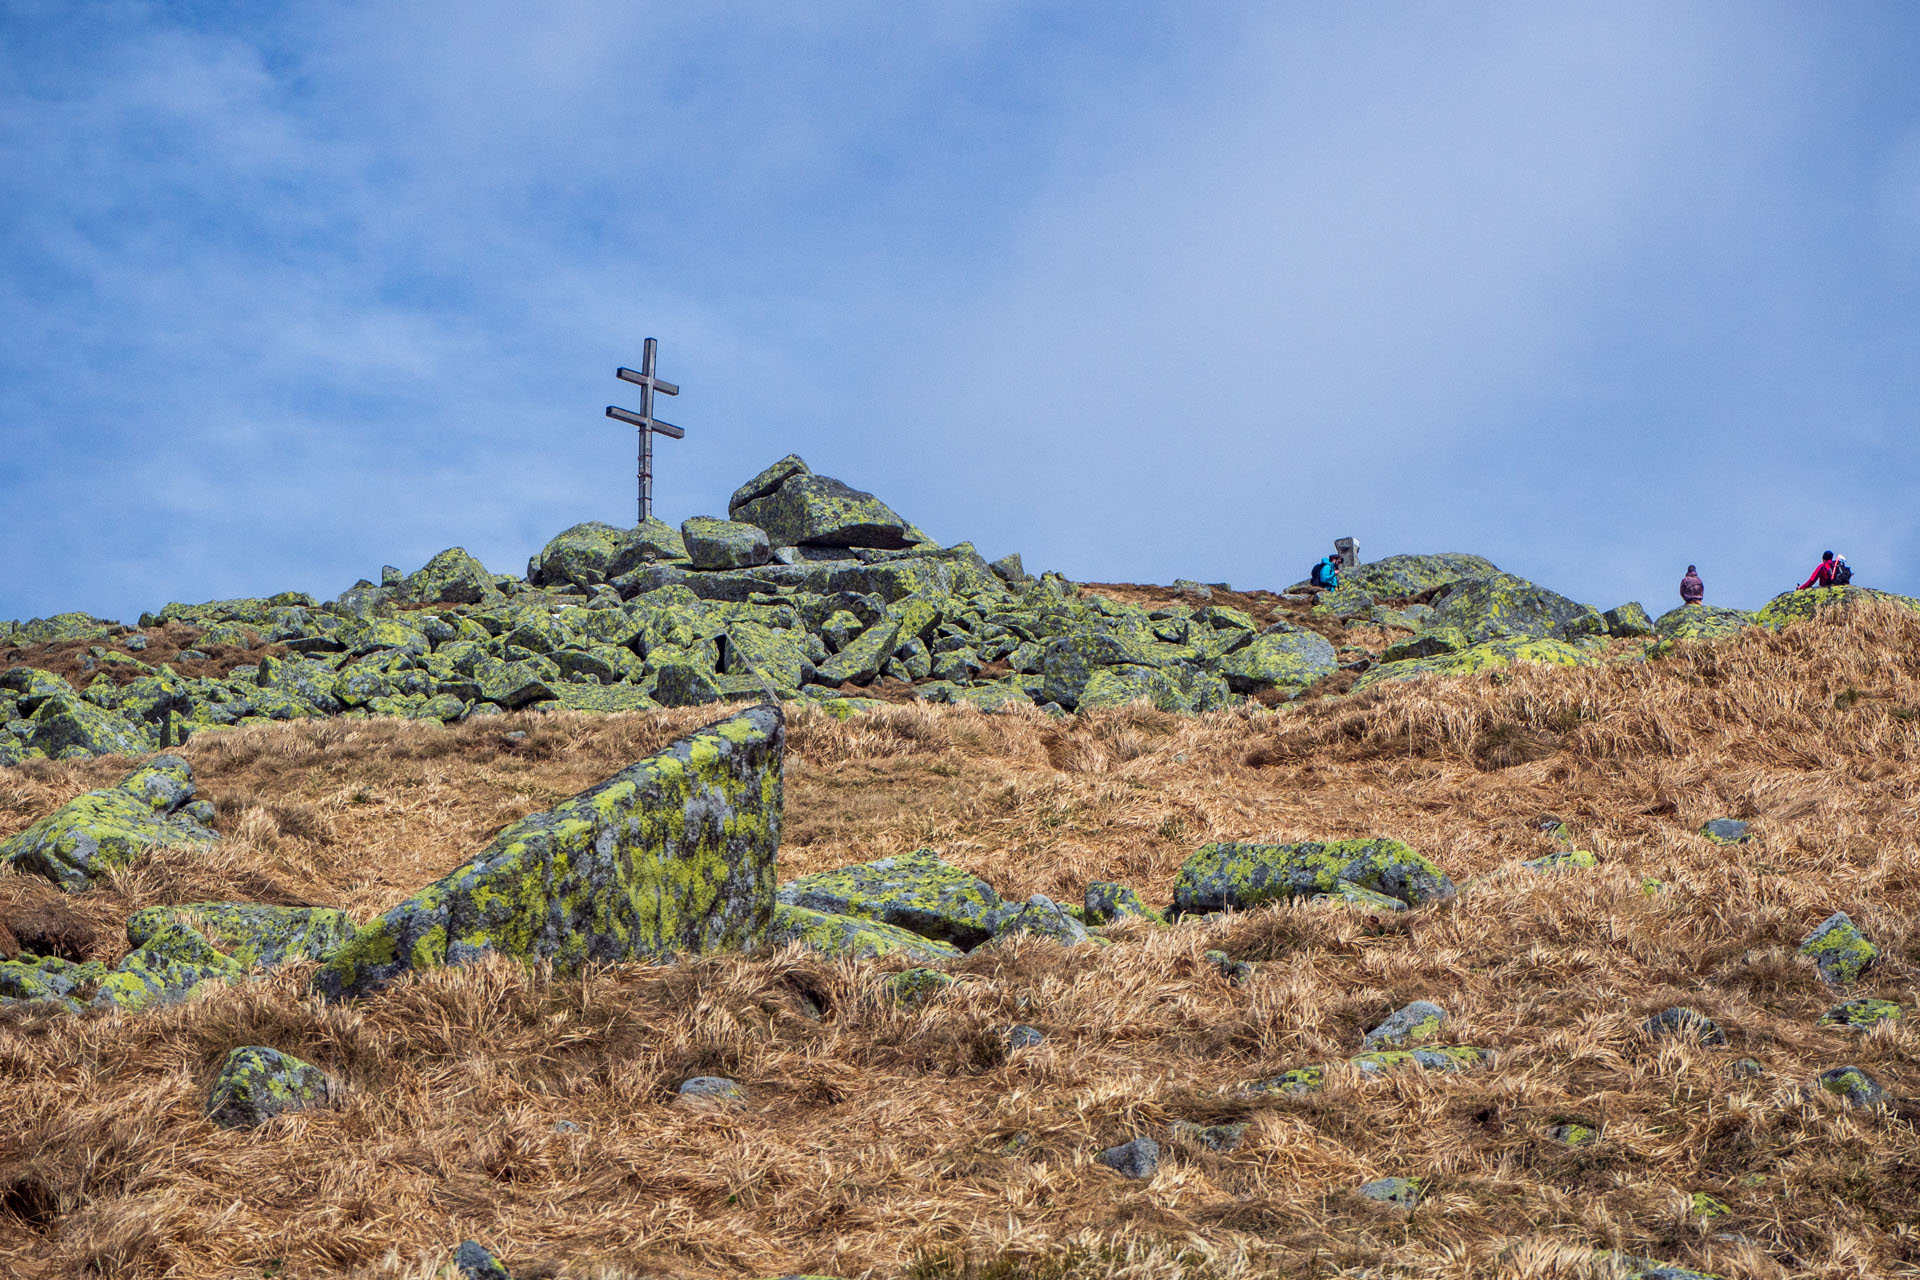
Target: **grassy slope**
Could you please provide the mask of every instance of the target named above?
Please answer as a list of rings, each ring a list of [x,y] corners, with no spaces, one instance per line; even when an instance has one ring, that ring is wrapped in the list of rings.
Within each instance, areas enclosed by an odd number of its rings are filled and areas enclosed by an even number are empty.
[[[1920,621],[1895,609],[1863,609],[1650,664],[1411,685],[1286,710],[1182,718],[1134,708],[1070,719],[903,705],[841,723],[805,710],[792,719],[784,867],[788,876],[930,844],[1015,895],[1076,897],[1089,879],[1124,879],[1163,904],[1178,862],[1205,839],[1395,834],[1427,852],[1464,884],[1456,903],[1389,919],[1303,904],[1139,935],[1105,951],[1020,944],[968,957],[959,994],[922,1013],[897,1011],[874,996],[883,969],[784,953],[551,978],[504,965],[438,973],[349,1008],[316,1005],[292,971],[152,1015],[0,1023],[0,1275],[227,1276],[414,1273],[466,1235],[494,1244],[519,1275],[893,1274],[940,1256],[1096,1275],[1572,1276],[1592,1246],[1617,1246],[1739,1276],[1919,1275],[1920,1153],[1911,1105],[1874,1119],[1798,1091],[1821,1068],[1858,1062],[1902,1099],[1920,1094],[1920,1021],[1857,1035],[1812,1025],[1836,999],[1792,947],[1831,910],[1846,909],[1883,951],[1860,990],[1915,1006],[1920,959]],[[118,923],[137,906],[218,896],[340,905],[365,918],[467,859],[500,824],[550,805],[712,717],[692,709],[644,716],[519,716],[452,727],[333,720],[236,731],[185,748],[228,837],[213,853],[163,851],[109,887],[73,898],[0,870],[0,922],[85,934],[103,959],[125,950]],[[1474,1076],[1361,1083],[1337,1073],[1319,1096],[1240,1101],[1231,1087],[1286,1067],[1347,1057],[1379,1015],[1423,996],[1453,1011],[1458,1041],[1497,1049],[1498,1065]],[[200,1114],[209,1080],[230,1047],[269,1043],[320,1063],[348,1085],[341,1109],[289,1116],[254,1134],[215,1131]],[[1094,1150],[1177,1119],[1250,1119],[1248,1142],[1228,1156],[1180,1146],[1151,1183],[1128,1182],[1091,1162]],[[0,836],[125,771],[124,761],[37,763],[0,773]],[[1677,1002],[1702,1008],[1729,1032],[1724,1050],[1648,1045],[1636,1030],[1647,1014]],[[1604,860],[1600,870],[1542,879],[1516,866],[1552,848],[1536,825],[1557,814]],[[1360,1181],[1394,1173],[1431,1179],[1430,1200],[1410,1218],[1350,1196]],[[701,1110],[669,1102],[675,1082],[705,1072],[737,1077],[752,1095],[744,1107]],[[1753,818],[1757,844],[1724,850],[1691,833],[1720,814]],[[1259,965],[1250,985],[1231,988],[1199,956],[1214,945]],[[1557,1148],[1544,1129],[1571,1116],[1605,1125],[1596,1147]],[[995,1036],[1014,1020],[1041,1025],[1047,1044],[1006,1058]],[[1685,1212],[1694,1190],[1725,1200],[1734,1215],[1704,1228]],[[1751,1054],[1772,1074],[1735,1081],[1724,1066]]]

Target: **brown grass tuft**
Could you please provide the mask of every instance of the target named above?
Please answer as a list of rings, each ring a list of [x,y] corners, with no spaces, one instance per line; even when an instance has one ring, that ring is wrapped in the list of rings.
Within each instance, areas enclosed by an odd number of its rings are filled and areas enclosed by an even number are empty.
[[[30,1277],[425,1276],[470,1235],[531,1276],[752,1276],[789,1272],[998,1280],[1002,1277],[1581,1276],[1599,1246],[1746,1277],[1920,1275],[1919,1021],[1854,1035],[1813,1025],[1837,999],[1793,948],[1829,912],[1846,909],[1882,950],[1861,991],[1920,1006],[1920,619],[1864,608],[1651,663],[1395,686],[1351,698],[1179,718],[1136,706],[1070,719],[902,704],[844,722],[802,707],[792,712],[784,870],[788,876],[929,845],[1016,896],[1075,898],[1090,879],[1122,879],[1163,903],[1177,865],[1203,840],[1397,835],[1429,853],[1463,884],[1456,902],[1390,918],[1301,903],[1163,930],[1132,928],[1111,948],[1065,951],[1033,940],[985,950],[955,965],[960,987],[930,1008],[906,1012],[880,998],[887,969],[783,952],[559,975],[503,963],[432,973],[351,1007],[315,1003],[293,970],[143,1017],[18,1015],[0,1029],[0,1273]],[[95,931],[86,953],[110,960],[125,948],[119,922],[139,905],[229,896],[338,905],[367,918],[465,860],[505,823],[553,804],[714,716],[713,708],[628,716],[519,715],[454,727],[343,720],[242,730],[185,747],[226,838],[211,851],[159,850],[112,883],[80,896],[0,871],[0,921],[56,910]],[[1417,997],[1453,1011],[1452,1039],[1497,1051],[1483,1073],[1367,1081],[1339,1066],[1316,1096],[1241,1096],[1236,1085],[1301,1064],[1344,1061],[1378,1017]],[[201,1114],[208,1084],[228,1049],[267,1043],[316,1061],[344,1084],[340,1105],[239,1134],[215,1130]],[[124,760],[32,765],[0,775],[0,835],[127,771]],[[1233,1153],[1173,1142],[1155,1179],[1130,1183],[1093,1162],[1096,1150],[1179,1119],[1250,1125]],[[1803,1092],[1818,1070],[1858,1063],[1902,1100],[1878,1117]],[[1640,1023],[1672,1003],[1700,1008],[1728,1032],[1723,1050],[1647,1040]],[[1600,869],[1545,878],[1517,866],[1553,849],[1540,817],[1562,818]],[[1410,1218],[1352,1197],[1359,1182],[1393,1173],[1428,1179],[1428,1202]],[[693,1074],[731,1075],[749,1091],[739,1105],[686,1107],[671,1090]],[[1756,842],[1724,849],[1695,832],[1721,814],[1751,820]],[[1230,986],[1201,953],[1215,947],[1258,965],[1252,982]],[[1560,1147],[1546,1130],[1571,1118],[1600,1128],[1593,1146]],[[1000,1035],[1014,1021],[1043,1027],[1045,1044],[1009,1054]],[[1734,1215],[1704,1226],[1687,1212],[1695,1190],[1727,1202]],[[1749,1055],[1770,1074],[1737,1080],[1725,1068]]]

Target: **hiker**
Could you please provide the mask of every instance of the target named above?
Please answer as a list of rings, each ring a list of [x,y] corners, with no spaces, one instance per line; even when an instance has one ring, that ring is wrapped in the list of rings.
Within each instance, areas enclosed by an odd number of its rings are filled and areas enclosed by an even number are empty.
[[[1704,582],[1698,575],[1696,566],[1690,564],[1680,584],[1679,590],[1683,605],[1700,605],[1704,595]]]
[[[1309,580],[1311,585],[1328,590],[1338,589],[1340,561],[1336,555],[1330,555],[1321,559],[1311,570]]]
[[[1798,590],[1827,587],[1836,584],[1836,576],[1837,568],[1844,569],[1844,557],[1836,558],[1834,551],[1826,550],[1823,554],[1820,562],[1806,581],[1799,585]],[[1851,569],[1845,569],[1845,578],[1840,580],[1843,585],[1851,579]]]

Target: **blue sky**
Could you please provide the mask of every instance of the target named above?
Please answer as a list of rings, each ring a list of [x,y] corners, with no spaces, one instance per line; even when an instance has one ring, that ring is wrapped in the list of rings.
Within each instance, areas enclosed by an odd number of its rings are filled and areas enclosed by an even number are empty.
[[[1713,601],[1751,607],[1798,581],[1824,547],[1849,554],[1863,583],[1920,593],[1920,9],[1908,4],[942,4],[167,4],[0,0],[0,498],[7,543],[0,618],[82,609],[124,619],[160,603],[301,588],[322,596],[460,544],[503,572],[576,520],[631,521],[633,436],[600,413],[632,398],[610,375],[657,335],[687,439],[659,445],[659,514],[721,514],[735,485],[787,451],[886,500],[934,535],[1084,579],[1288,584],[1339,534],[1359,537],[1364,555],[1464,549],[1602,607],[1633,597],[1663,610],[1686,563],[1699,563]]]

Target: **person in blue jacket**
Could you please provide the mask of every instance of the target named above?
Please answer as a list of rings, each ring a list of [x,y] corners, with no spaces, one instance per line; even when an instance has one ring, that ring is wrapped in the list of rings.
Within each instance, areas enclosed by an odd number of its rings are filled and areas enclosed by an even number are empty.
[[[1318,562],[1312,569],[1309,580],[1312,585],[1334,591],[1339,585],[1339,570],[1341,562],[1337,556],[1329,555]]]

